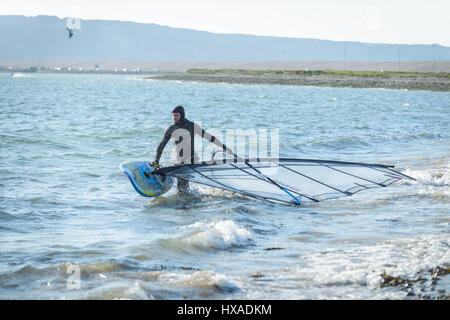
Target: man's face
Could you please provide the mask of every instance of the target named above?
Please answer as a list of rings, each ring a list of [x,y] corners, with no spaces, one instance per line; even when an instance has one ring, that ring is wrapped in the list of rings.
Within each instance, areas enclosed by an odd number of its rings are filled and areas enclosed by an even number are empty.
[[[173,113],[172,114],[174,122],[178,122],[179,121],[181,116],[180,113],[175,112]]]

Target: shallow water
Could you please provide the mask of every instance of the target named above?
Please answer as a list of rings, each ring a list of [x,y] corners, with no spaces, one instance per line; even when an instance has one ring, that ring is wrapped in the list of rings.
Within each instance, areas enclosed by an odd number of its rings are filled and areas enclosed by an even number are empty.
[[[440,276],[435,285],[420,280],[409,287],[383,285],[383,274],[411,280],[432,278],[430,269],[449,267],[450,179],[450,94],[444,92],[280,86],[209,84],[145,80],[130,76],[33,74],[17,77],[0,73],[0,158],[0,299],[357,299],[416,299],[449,297],[449,275]],[[280,157],[313,158],[391,164],[400,171],[416,178],[416,182],[402,182],[386,188],[361,192],[351,197],[311,204],[299,208],[265,202],[202,186],[192,186],[192,195],[180,197],[173,190],[157,200],[140,197],[118,168],[122,161],[137,159],[153,160],[157,146],[171,120],[170,110],[177,104],[185,105],[190,120],[201,121],[205,129],[224,134],[226,129],[280,129]],[[161,160],[169,166],[171,154],[169,144]]]

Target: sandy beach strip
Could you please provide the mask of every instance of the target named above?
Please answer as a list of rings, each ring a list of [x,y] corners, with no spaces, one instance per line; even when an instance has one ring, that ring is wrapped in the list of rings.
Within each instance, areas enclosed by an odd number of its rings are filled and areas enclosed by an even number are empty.
[[[418,90],[445,91],[450,91],[450,78],[446,77],[419,76],[403,77],[367,77],[339,75],[298,75],[276,74],[256,74],[234,73],[230,74],[222,73],[200,73],[181,72],[177,73],[168,73],[156,74],[145,78],[164,80],[202,82],[215,83],[244,84],[283,85],[310,86],[339,87],[366,88],[378,88],[395,89]]]

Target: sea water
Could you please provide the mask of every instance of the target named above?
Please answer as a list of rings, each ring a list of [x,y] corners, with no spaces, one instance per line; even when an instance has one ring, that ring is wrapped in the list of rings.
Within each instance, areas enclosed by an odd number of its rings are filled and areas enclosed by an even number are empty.
[[[0,299],[440,299],[449,297],[450,237],[450,93],[400,90],[222,84],[148,80],[141,77],[108,75],[30,74],[19,77],[0,73]],[[389,164],[418,180],[400,182],[389,187],[360,192],[354,196],[296,207],[266,202],[211,188],[191,184],[191,195],[181,197],[173,190],[161,198],[152,199],[139,196],[118,167],[125,160],[153,160],[157,146],[171,121],[171,110],[177,105],[184,105],[189,119],[201,122],[205,129],[225,134],[226,129],[279,129],[279,157],[337,160]],[[171,165],[171,141],[162,156],[162,164]]]

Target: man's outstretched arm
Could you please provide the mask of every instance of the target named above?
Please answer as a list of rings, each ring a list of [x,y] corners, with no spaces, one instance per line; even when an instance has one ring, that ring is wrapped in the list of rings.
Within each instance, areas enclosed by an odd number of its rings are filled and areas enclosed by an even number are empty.
[[[229,148],[225,145],[218,139],[214,136],[210,134],[200,127],[199,125],[195,124],[195,133],[199,135],[204,139],[214,144],[223,150],[223,151],[232,156],[236,156],[235,155],[234,151]]]

